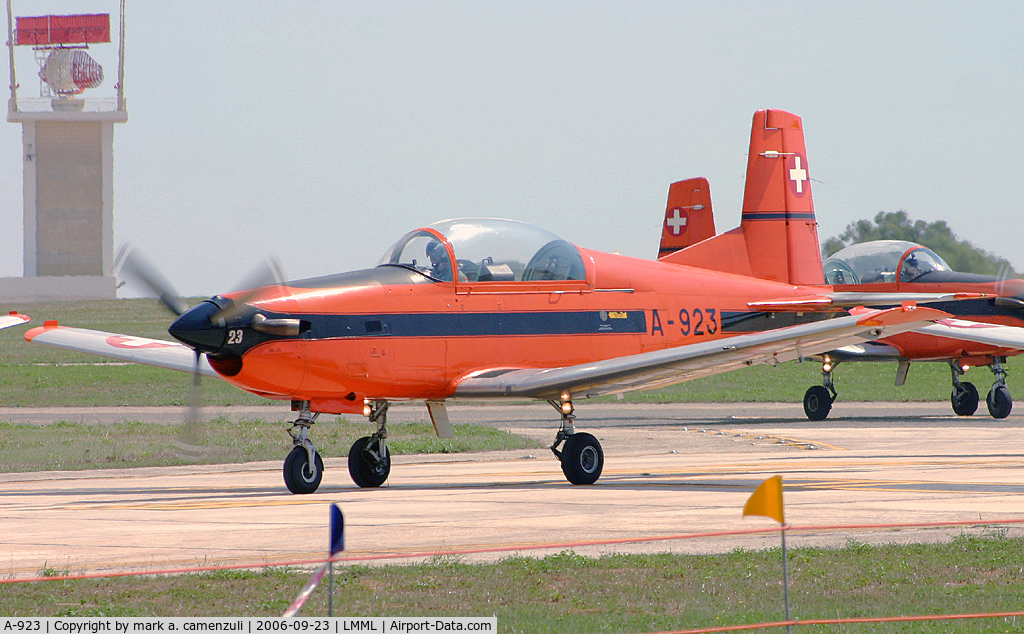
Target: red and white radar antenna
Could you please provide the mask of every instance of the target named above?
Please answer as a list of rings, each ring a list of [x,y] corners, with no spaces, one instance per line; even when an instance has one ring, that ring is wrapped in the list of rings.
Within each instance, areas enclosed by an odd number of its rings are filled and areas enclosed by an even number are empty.
[[[99,85],[103,79],[103,68],[85,51],[91,43],[110,43],[110,14],[81,14],[77,15],[51,15],[31,17],[18,17],[14,37],[15,44],[32,46],[40,65],[39,76],[51,94],[63,98],[67,98]],[[41,87],[41,92],[45,94],[46,90]]]
[[[94,60],[83,50],[79,49],[58,48],[51,51],[39,73],[40,78],[57,94],[61,96],[66,96],[78,94],[89,88],[93,88],[99,85],[103,79],[103,67]]]

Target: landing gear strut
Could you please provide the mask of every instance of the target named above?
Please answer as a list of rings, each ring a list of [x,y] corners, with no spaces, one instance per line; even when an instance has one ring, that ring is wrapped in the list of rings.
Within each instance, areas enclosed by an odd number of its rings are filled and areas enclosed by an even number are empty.
[[[598,440],[592,434],[575,432],[573,425],[574,416],[571,400],[564,394],[561,401],[549,401],[561,414],[560,427],[550,448],[555,456],[559,458],[564,475],[571,484],[586,485],[595,483],[601,475],[604,460],[603,451]],[[560,451],[557,446],[565,441]]]
[[[812,421],[820,421],[826,418],[837,395],[832,379],[832,372],[837,364],[827,357],[823,360],[822,379],[823,386],[812,386],[806,392],[804,398],[804,410],[808,419]]]
[[[324,468],[322,459],[309,437],[309,429],[314,424],[319,413],[311,414],[308,401],[300,401],[299,406],[299,416],[289,431],[293,441],[293,448],[284,463],[283,474],[286,486],[292,493],[299,494],[313,493],[319,487],[322,477]]]
[[[986,399],[987,406],[992,417],[999,419],[1007,417],[1010,413],[1012,409],[1012,398],[1008,388],[1005,383],[1007,373],[1001,364],[1005,361],[1005,357],[994,357],[993,362],[990,367],[996,379]]]
[[[951,395],[951,403],[953,411],[959,416],[971,416],[976,412],[979,402],[979,394],[977,389],[971,382],[961,382],[960,379],[964,372],[955,359],[949,362],[952,373],[952,383],[953,387]]]
[[[386,445],[387,431],[387,410],[390,404],[386,401],[376,401],[370,404],[369,421],[377,424],[377,430],[370,436],[360,438],[353,444],[348,455],[348,466],[350,475],[355,484],[364,488],[380,487],[387,479],[390,472],[390,452]]]

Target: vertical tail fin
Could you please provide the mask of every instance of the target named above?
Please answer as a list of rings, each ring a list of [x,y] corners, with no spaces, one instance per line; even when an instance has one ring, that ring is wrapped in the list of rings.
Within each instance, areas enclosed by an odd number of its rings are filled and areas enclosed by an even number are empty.
[[[709,185],[706,178],[700,177],[677,182],[670,185],[662,236],[658,256],[659,258],[714,236],[715,232]]]
[[[746,241],[751,270],[755,276],[798,284],[820,284],[824,282],[801,117],[779,110],[758,110],[753,120],[741,225]]]
[[[782,110],[758,110],[753,119],[741,224],[739,228],[690,245],[681,250],[661,255],[662,261],[695,266],[795,284],[825,284],[822,269],[801,118]],[[672,190],[661,245],[666,245],[666,232],[673,207]],[[708,204],[707,215],[712,215]]]

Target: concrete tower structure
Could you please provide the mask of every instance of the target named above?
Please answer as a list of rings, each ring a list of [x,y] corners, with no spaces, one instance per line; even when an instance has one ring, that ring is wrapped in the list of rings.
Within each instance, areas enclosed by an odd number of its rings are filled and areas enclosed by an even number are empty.
[[[103,69],[86,52],[90,44],[110,43],[110,14],[17,18],[17,29],[13,29],[9,2],[11,89],[7,121],[22,124],[23,154],[24,253],[24,277],[0,279],[0,299],[7,301],[36,301],[62,299],[116,298],[116,282],[113,272],[113,124],[128,121],[123,93],[123,5],[122,1],[117,92],[116,98],[82,98],[81,93],[103,81]],[[40,99],[18,99],[15,72],[14,46],[31,46],[35,51],[41,82]]]

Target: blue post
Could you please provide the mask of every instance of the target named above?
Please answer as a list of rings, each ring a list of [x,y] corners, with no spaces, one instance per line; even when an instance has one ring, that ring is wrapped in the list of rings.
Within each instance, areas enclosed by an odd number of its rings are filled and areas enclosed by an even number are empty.
[[[333,561],[335,554],[344,550],[344,519],[341,511],[337,504],[332,504],[330,514],[330,545],[329,568],[329,616],[333,616],[333,590],[334,586]]]

